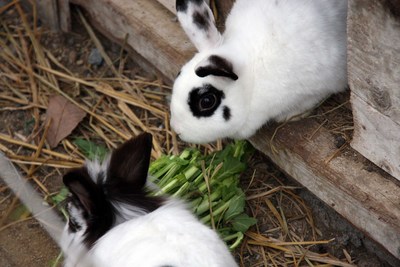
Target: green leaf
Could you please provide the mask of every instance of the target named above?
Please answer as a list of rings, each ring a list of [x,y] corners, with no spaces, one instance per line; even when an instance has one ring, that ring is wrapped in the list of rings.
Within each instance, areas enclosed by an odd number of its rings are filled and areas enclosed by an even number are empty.
[[[59,204],[64,201],[67,197],[69,192],[67,188],[65,187],[63,187],[57,194],[51,197],[52,200],[54,204],[58,205]]]
[[[244,195],[240,195],[233,197],[232,200],[231,199],[228,210],[225,212],[224,217],[225,220],[228,221],[237,216],[243,213],[245,205],[245,200]]]
[[[213,221],[217,230],[231,248],[238,246],[244,237],[243,233],[257,221],[244,213],[245,201],[245,195],[243,191],[240,187],[239,180],[240,175],[247,167],[246,162],[250,145],[245,141],[239,141],[228,145],[223,150],[212,153],[208,155],[203,155],[199,149],[193,148],[186,148],[180,155],[168,156],[163,156],[151,163],[149,172],[152,177],[151,181],[155,183],[160,189],[156,194],[162,194],[162,192],[181,198],[186,199],[191,205],[192,210],[199,218],[204,223],[209,224]],[[208,178],[208,187],[204,175],[211,175]],[[202,169],[203,164],[205,165],[205,173]],[[211,219],[210,205],[213,217]]]
[[[99,145],[96,144],[91,141],[80,138],[76,138],[73,142],[79,149],[89,160],[93,160],[97,159],[101,161],[104,160],[104,159],[108,152],[107,148],[103,146]]]
[[[233,221],[232,222],[233,229],[240,232],[244,233],[253,225],[257,223],[257,220],[254,218],[250,217],[246,214],[243,213],[235,217]]]

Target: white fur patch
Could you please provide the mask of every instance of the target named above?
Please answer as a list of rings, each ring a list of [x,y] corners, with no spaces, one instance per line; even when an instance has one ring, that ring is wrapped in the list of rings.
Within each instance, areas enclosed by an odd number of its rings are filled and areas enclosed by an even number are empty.
[[[85,162],[85,166],[87,169],[89,175],[95,183],[97,183],[99,178],[99,175],[102,174],[104,179],[107,179],[106,174],[107,176],[107,170],[110,163],[111,154],[110,153],[101,163],[98,158],[92,161],[87,161]]]

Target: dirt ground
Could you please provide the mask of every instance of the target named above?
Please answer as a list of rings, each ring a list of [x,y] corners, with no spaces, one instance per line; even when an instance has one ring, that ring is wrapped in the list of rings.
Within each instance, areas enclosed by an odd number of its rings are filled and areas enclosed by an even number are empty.
[[[297,196],[302,199],[311,212],[318,231],[320,240],[328,240],[334,238],[334,240],[328,244],[314,246],[311,250],[321,253],[328,253],[340,259],[350,258],[356,266],[373,267],[400,266],[400,262],[385,254],[381,248],[368,239],[337,214],[308,191],[286,176],[275,167],[273,163],[256,151],[249,161],[249,168],[243,175],[242,179],[243,187],[249,194],[255,190],[264,187],[274,186],[297,187],[292,192]],[[22,207],[11,191],[10,191],[0,179],[0,266],[5,267],[34,266],[59,266],[57,259],[60,254],[60,250],[43,229],[38,222],[33,219],[29,219],[29,214]],[[74,27],[74,32],[67,34],[56,34],[44,33],[41,40],[42,45],[50,49],[60,62],[81,76],[91,76],[98,72],[107,72],[107,69],[100,65],[89,69],[87,68],[89,57],[93,47],[86,33],[80,27]],[[0,113],[0,132],[29,133],[31,116],[28,111],[2,111]],[[253,250],[253,254],[248,252],[242,253],[244,266],[260,266],[259,261],[260,255]],[[270,231],[270,224],[262,225],[264,213],[259,211],[260,207],[258,202],[249,202],[249,209],[259,216],[260,226],[260,231]],[[296,233],[305,232],[305,237],[313,235],[306,225],[305,218],[293,219],[293,228]],[[54,173],[50,178],[46,179],[46,185],[51,192],[57,192],[61,185],[59,173]],[[109,54],[117,56],[119,52],[119,46],[101,38]],[[140,74],[145,75],[132,61],[129,66],[132,75]],[[255,169],[259,180],[251,182]],[[238,256],[245,245],[237,251]],[[9,16],[13,16],[11,9]]]

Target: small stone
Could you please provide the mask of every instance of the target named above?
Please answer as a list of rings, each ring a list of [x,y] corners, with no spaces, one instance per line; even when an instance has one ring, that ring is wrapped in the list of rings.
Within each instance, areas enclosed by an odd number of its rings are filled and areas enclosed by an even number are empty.
[[[81,60],[76,61],[76,63],[78,66],[83,65],[83,60],[79,59]]]
[[[92,49],[90,53],[88,58],[88,62],[90,65],[99,66],[103,63],[103,59],[101,55],[101,54],[98,49],[94,48],[95,49]]]

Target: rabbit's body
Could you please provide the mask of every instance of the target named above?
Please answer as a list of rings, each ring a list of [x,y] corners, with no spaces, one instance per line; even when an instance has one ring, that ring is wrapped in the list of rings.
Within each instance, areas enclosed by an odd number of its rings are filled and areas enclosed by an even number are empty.
[[[196,4],[197,1],[186,1],[189,8],[178,8],[178,17],[183,27],[200,51],[182,69],[174,84],[171,106],[171,124],[181,138],[187,141],[198,143],[210,142],[220,138],[228,137],[240,139],[249,137],[264,124],[270,120],[282,121],[311,109],[330,94],[344,90],[347,84],[346,71],[346,26],[347,0],[237,0],[234,5],[226,21],[226,29],[223,35],[215,34],[213,21],[209,21],[210,27],[200,29],[197,23],[186,23],[197,13],[204,14],[205,4]],[[201,106],[204,99],[202,92],[210,91],[210,84],[217,92],[217,106],[211,109],[210,98],[206,100],[206,112],[202,112]],[[203,36],[204,32],[213,37],[208,39]],[[195,98],[191,91],[199,89]]]
[[[65,184],[71,192],[67,207],[69,215],[69,220],[64,230],[61,243],[65,256],[65,267],[126,267],[130,266],[151,267],[198,267],[202,266],[219,267],[231,267],[238,266],[224,243],[214,231],[200,222],[187,208],[183,202],[170,198],[148,196],[145,188],[151,148],[151,136],[143,135],[127,142],[115,151],[109,159],[100,164],[96,162],[88,162],[84,167],[70,171],[63,178]]]
[[[96,243],[90,253],[96,261],[94,266],[99,267],[126,267],[130,266],[153,267],[171,266],[178,267],[202,267],[206,266],[215,267],[232,267],[237,266],[233,260],[225,245],[219,239],[216,233],[208,228],[200,224],[198,220],[180,203],[173,201],[161,207],[155,211],[146,215],[119,225],[111,230]]]

